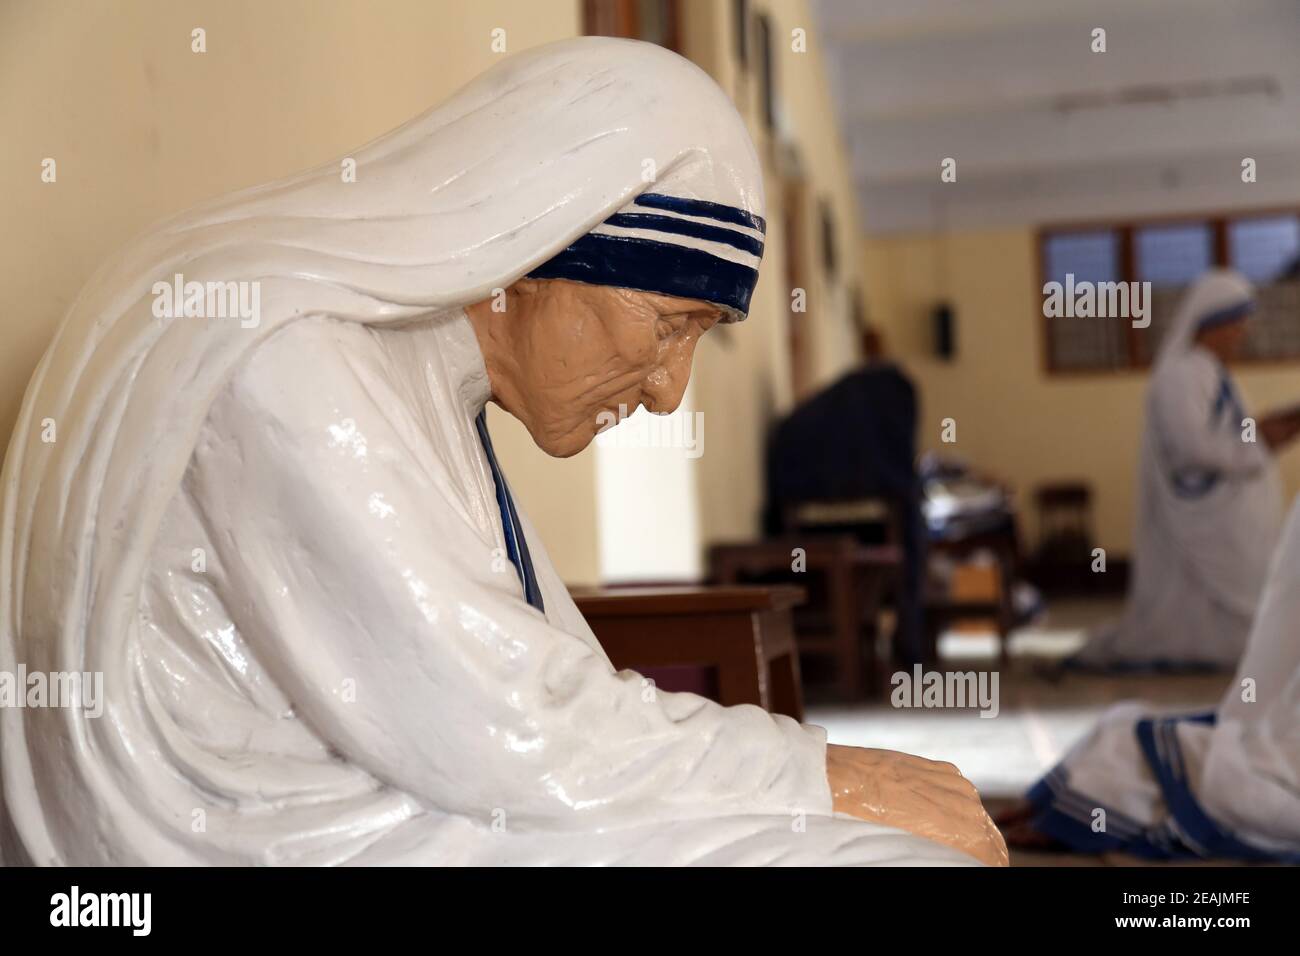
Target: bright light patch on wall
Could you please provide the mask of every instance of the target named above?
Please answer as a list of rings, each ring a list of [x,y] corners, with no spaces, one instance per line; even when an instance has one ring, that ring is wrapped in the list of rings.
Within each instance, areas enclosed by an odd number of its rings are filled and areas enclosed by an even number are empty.
[[[702,413],[695,413],[689,388],[680,408],[670,416],[653,416],[641,408],[596,438],[595,447],[600,573],[603,584],[699,580],[702,575],[700,528],[695,468],[705,448]]]

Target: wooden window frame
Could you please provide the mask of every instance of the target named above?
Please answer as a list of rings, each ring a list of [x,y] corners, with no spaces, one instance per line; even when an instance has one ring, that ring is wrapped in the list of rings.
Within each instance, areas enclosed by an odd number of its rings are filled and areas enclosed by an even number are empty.
[[[762,116],[765,130],[770,133],[776,130],[776,94],[777,80],[776,75],[777,65],[776,42],[774,28],[771,18],[766,14],[760,13],[755,16],[754,22],[756,37],[756,52],[760,74]]]
[[[742,71],[748,71],[751,65],[752,53],[752,39],[750,35],[751,17],[750,0],[732,0],[732,22],[734,49],[737,62]]]
[[[1235,221],[1294,215],[1300,218],[1300,206],[1281,206],[1256,209],[1207,212],[1184,212],[1125,220],[1097,220],[1067,221],[1042,225],[1037,229],[1036,240],[1038,286],[1034,289],[1039,325],[1042,368],[1046,375],[1057,377],[1108,376],[1148,372],[1151,359],[1142,360],[1138,340],[1144,330],[1133,328],[1131,322],[1126,324],[1126,342],[1127,364],[1113,367],[1080,368],[1062,367],[1056,364],[1052,346],[1050,318],[1043,314],[1042,288],[1050,280],[1047,274],[1047,242],[1052,236],[1071,233],[1112,232],[1119,238],[1119,274],[1116,281],[1138,281],[1134,234],[1138,230],[1154,226],[1205,223],[1212,231],[1212,267],[1230,267],[1229,224]],[[1270,357],[1247,356],[1234,360],[1234,364],[1249,367],[1291,366],[1300,362],[1300,354],[1290,356]]]
[[[637,0],[582,0],[582,23],[584,35],[601,35],[641,40]],[[666,48],[683,55],[682,30],[682,0],[666,0],[669,20],[668,28],[669,38]]]
[[[822,268],[827,280],[833,283],[836,279],[839,267],[839,254],[834,209],[830,200],[823,198],[818,202],[818,220],[820,253]]]

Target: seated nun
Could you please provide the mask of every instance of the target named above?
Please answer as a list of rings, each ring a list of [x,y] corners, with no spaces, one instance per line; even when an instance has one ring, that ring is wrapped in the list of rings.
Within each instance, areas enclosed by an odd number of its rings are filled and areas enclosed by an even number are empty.
[[[582,451],[607,412],[622,405],[667,413],[680,402],[700,336],[746,315],[764,242],[761,166],[727,96],[696,66],[652,44],[587,37],[508,58],[438,107],[356,153],[356,182],[342,182],[336,164],[218,201],[164,224],[103,267],[78,300],[32,379],[6,461],[0,556],[0,669],[103,674],[102,717],[88,707],[0,708],[0,859],[35,864],[1004,864],[1005,848],[972,787],[953,767],[901,754],[827,745],[824,731],[748,706],[725,708],[698,696],[648,691],[637,674],[616,673],[566,591],[495,459],[483,412],[490,400],[521,420],[539,446],[556,457]],[[159,300],[183,281],[257,290],[250,322],[212,315],[199,293],[177,314]]]
[[[1138,704],[1118,704],[1097,727],[1030,791],[1027,802],[1003,818],[1009,842],[1026,847],[1060,846],[1082,852],[1122,851],[1150,859],[1212,858],[1300,863],[1300,749],[1296,742],[1300,719],[1300,641],[1296,641],[1300,610],[1300,502],[1297,498],[1271,566],[1262,600],[1235,678],[1215,711],[1199,715],[1151,716]]]
[[[1294,413],[1250,421],[1227,365],[1238,353],[1254,306],[1253,291],[1246,278],[1230,270],[1213,270],[1195,282],[1184,297],[1157,356],[1147,395],[1146,420],[1139,461],[1133,581],[1125,612],[1117,623],[1095,634],[1070,663],[1084,668],[1179,667],[1231,668],[1240,659],[1282,520],[1282,496],[1274,452],[1296,435],[1300,422]]]

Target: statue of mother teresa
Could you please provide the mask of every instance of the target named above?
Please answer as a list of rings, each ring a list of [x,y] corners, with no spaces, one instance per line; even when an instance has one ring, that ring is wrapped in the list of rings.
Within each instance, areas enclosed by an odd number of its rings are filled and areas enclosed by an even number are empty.
[[[713,324],[745,317],[763,246],[761,170],[743,126],[722,91],[689,62],[650,44],[588,37],[543,47],[503,61],[439,106],[355,153],[355,182],[335,164],[222,199],[164,223],[100,268],[74,305],[32,379],[5,464],[0,542],[0,669],[103,674],[103,716],[83,706],[0,708],[0,858],[11,864],[555,864],[964,863],[1005,861],[1005,848],[970,786],[951,766],[880,751],[827,746],[823,731],[749,706],[725,708],[690,694],[645,694],[637,674],[616,673],[572,602],[496,464],[482,411],[492,400],[517,417],[549,454],[572,455],[591,442],[601,413],[622,404],[669,412],[680,400],[697,340]],[[250,310],[235,318],[212,304],[233,289]]]

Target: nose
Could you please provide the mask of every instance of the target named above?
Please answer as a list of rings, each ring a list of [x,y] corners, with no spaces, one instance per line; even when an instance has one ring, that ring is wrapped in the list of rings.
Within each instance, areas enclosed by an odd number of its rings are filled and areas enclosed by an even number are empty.
[[[642,405],[650,412],[656,414],[669,414],[679,407],[689,380],[698,335],[683,337],[667,346],[660,360],[647,376],[642,387]]]

